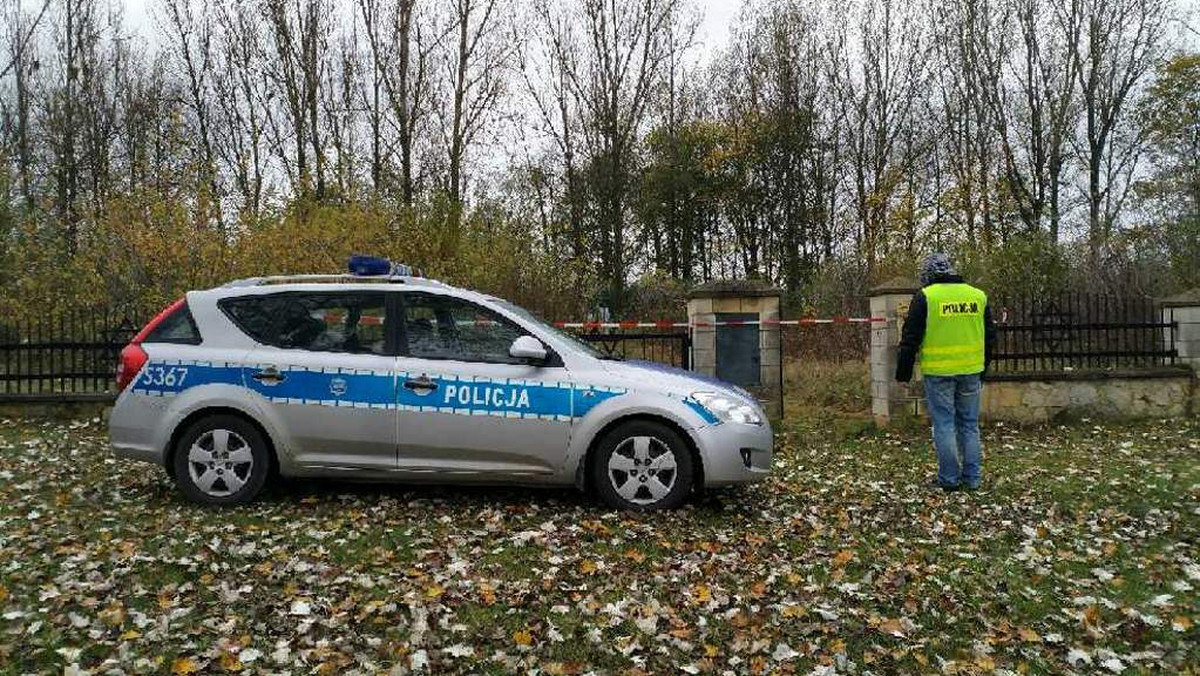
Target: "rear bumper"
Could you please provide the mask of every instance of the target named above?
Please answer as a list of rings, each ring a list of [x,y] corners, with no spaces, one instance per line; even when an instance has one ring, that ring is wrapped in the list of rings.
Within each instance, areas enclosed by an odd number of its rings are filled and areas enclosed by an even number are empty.
[[[161,401],[143,402],[138,399],[149,399],[126,392],[121,395],[108,416],[110,442],[114,455],[119,458],[151,462],[162,465],[164,461],[165,444],[158,437],[158,424],[165,412]]]
[[[725,423],[699,428],[693,433],[704,464],[705,486],[713,487],[761,481],[769,475],[773,457],[773,432],[767,423],[760,426],[733,423]]]

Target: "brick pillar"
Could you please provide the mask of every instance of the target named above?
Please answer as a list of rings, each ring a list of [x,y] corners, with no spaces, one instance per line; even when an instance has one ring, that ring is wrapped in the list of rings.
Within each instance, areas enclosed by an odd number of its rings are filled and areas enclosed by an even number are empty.
[[[692,352],[690,362],[691,370],[714,377],[716,373],[716,335],[714,301],[713,297],[693,297],[687,301],[688,321],[691,327],[691,346]]]
[[[1177,363],[1189,366],[1200,372],[1200,289],[1195,289],[1160,301],[1163,323],[1176,322],[1173,338],[1170,330],[1165,332],[1164,340],[1167,344],[1166,349],[1175,348],[1177,355]]]
[[[870,384],[872,400],[872,413],[877,425],[886,426],[894,416],[916,413],[919,399],[919,389],[911,385],[896,382],[894,378],[902,323],[907,313],[912,296],[920,287],[911,279],[897,278],[871,290],[870,309],[872,318],[885,318],[886,322],[873,321],[871,333],[870,366]]]
[[[758,320],[759,375],[757,384],[738,383],[753,392],[772,416],[782,415],[782,364],[780,328],[777,322],[780,318],[780,291],[753,280],[716,280],[698,286],[690,292],[687,306],[688,320],[692,327],[692,370],[715,377],[718,373],[717,334],[724,329],[713,326],[726,313]]]

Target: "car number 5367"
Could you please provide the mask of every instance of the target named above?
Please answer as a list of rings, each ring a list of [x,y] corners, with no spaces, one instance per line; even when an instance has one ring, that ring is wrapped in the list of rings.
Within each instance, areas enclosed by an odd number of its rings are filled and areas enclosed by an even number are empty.
[[[149,366],[144,371],[141,381],[143,385],[175,387],[177,386],[182,387],[185,381],[188,371],[187,367],[165,367]]]

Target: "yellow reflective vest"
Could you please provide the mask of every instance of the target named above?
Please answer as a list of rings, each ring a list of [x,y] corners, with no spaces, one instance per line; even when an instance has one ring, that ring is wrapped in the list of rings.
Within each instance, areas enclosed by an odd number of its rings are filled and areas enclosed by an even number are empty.
[[[985,292],[966,283],[934,283],[923,289],[927,305],[925,332],[920,351],[921,372],[926,375],[946,376],[982,373],[985,366],[985,314],[987,299]]]

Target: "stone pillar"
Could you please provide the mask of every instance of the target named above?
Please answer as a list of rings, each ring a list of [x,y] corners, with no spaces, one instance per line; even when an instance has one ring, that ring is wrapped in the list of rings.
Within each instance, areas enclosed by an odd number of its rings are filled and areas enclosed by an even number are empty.
[[[738,327],[719,327],[715,324],[729,315],[741,315],[744,321],[757,321],[758,375],[757,384],[737,383],[754,393],[771,415],[782,414],[782,364],[780,326],[780,291],[755,280],[717,280],[700,285],[690,292],[687,306],[688,318],[692,333],[691,369],[707,375],[729,377],[726,369],[720,368],[717,337],[720,332]]]
[[[1200,289],[1194,289],[1160,301],[1163,323],[1176,322],[1172,343],[1172,334],[1168,329],[1165,333],[1166,350],[1174,347],[1177,353],[1177,363],[1188,366],[1200,372]]]
[[[909,384],[897,383],[894,379],[901,328],[913,295],[920,287],[913,279],[897,278],[875,288],[870,291],[870,310],[872,318],[883,318],[887,322],[873,321],[871,333],[870,366],[870,382],[872,401],[872,413],[877,425],[886,426],[896,415],[911,415],[917,413],[920,399],[919,388]],[[914,373],[914,383],[919,378]]]

